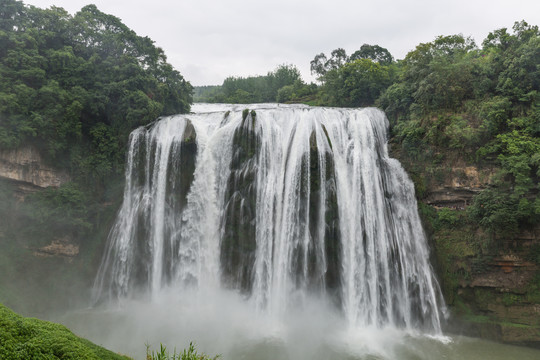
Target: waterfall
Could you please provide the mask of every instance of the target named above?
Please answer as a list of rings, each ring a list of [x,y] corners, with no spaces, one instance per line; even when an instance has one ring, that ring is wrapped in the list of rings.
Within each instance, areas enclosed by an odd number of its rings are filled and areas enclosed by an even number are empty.
[[[123,203],[111,232],[94,288],[94,301],[118,300],[142,296],[153,299],[166,289],[181,293],[186,290],[222,287],[239,292],[261,312],[279,314],[311,297],[326,299],[338,309],[351,327],[386,326],[440,333],[442,299],[429,262],[429,253],[417,209],[413,184],[397,160],[389,158],[387,147],[387,120],[383,112],[375,108],[357,109],[316,108],[300,105],[221,105],[195,104],[192,114],[167,117],[134,131],[130,137]]]

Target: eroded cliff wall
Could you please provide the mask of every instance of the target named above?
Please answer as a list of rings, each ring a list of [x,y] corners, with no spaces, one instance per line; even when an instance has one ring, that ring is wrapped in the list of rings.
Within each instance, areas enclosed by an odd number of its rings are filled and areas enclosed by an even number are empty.
[[[425,229],[429,236],[432,249],[432,259],[450,310],[449,331],[522,345],[540,347],[540,266],[540,226],[523,227],[513,234],[491,233],[482,228],[481,224],[472,222],[468,212],[475,196],[491,185],[498,169],[491,167],[474,165],[456,156],[450,161],[435,165],[431,164],[418,171],[406,158],[403,162],[412,172],[420,191],[419,205]],[[394,155],[399,158],[399,151],[394,151]]]
[[[0,275],[0,302],[5,304],[27,315],[36,316],[44,316],[52,311],[70,307],[75,303],[84,303],[92,283],[106,237],[116,210],[117,202],[89,201],[93,199],[88,190],[74,183],[67,171],[46,163],[36,148],[28,146],[14,150],[0,150]]]
[[[69,181],[70,177],[65,171],[57,169],[45,163],[44,162],[38,150],[31,146],[27,146],[18,149],[10,150],[0,150],[0,177],[10,180],[18,182],[21,188],[26,189],[34,187],[40,188],[57,187]]]

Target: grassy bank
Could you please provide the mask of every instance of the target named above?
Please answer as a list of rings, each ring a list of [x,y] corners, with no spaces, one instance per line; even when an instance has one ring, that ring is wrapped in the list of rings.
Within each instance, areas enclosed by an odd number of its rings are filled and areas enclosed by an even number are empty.
[[[75,360],[85,359],[118,360],[124,360],[130,358],[112,352],[77,336],[64,326],[57,324],[32,318],[25,318],[15,313],[6,307],[0,304],[0,358],[4,360],[52,359]]]

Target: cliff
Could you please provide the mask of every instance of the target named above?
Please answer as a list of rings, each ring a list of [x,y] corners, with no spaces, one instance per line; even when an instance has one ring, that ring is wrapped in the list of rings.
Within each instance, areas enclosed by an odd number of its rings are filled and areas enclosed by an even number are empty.
[[[447,330],[453,332],[521,345],[540,347],[540,268],[538,264],[540,257],[540,227],[520,228],[518,232],[508,235],[489,233],[478,224],[471,221],[467,211],[474,196],[491,184],[496,169],[465,164],[461,161],[439,166],[445,169],[444,176],[439,176],[437,180],[428,181],[419,204],[423,216],[424,226],[430,238],[433,260],[451,315]]]
[[[45,162],[42,156],[35,148],[29,146],[14,150],[0,150],[0,275],[0,302],[22,313],[42,316],[52,310],[73,306],[73,302],[85,302],[101,253],[101,249],[106,238],[109,224],[117,209],[113,200],[91,203],[92,197],[89,190],[80,186],[72,181],[66,170],[56,168]]]
[[[436,207],[446,207],[459,209],[463,209],[471,203],[473,197],[489,185],[491,177],[494,172],[492,168],[479,169],[478,167],[461,163],[453,166],[449,172],[438,182],[432,184],[427,190],[425,198],[423,199],[426,204]]]
[[[30,191],[37,188],[57,187],[69,181],[70,179],[69,175],[64,171],[53,168],[44,162],[38,150],[31,146],[28,146],[13,150],[0,150],[0,178],[8,179],[19,183],[19,189],[23,191]]]
[[[14,184],[13,195],[18,201],[23,201],[27,194],[36,192],[50,187],[56,188],[70,181],[70,177],[66,171],[57,169],[45,163],[42,158],[38,150],[31,146],[27,146],[13,150],[0,150],[0,177]],[[57,237],[49,244],[33,249],[33,254],[37,256],[59,256],[71,258],[77,256],[79,252],[79,246],[73,243],[73,239],[69,236]],[[19,210],[14,207],[13,211]]]

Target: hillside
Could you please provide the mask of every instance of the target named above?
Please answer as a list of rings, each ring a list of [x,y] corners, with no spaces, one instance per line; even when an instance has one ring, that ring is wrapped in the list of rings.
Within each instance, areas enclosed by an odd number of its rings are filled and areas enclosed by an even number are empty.
[[[76,336],[64,326],[57,324],[32,318],[25,318],[15,313],[0,303],[0,358],[5,360],[48,359],[80,360],[85,359],[114,360],[131,359],[125,356],[119,355]]]

